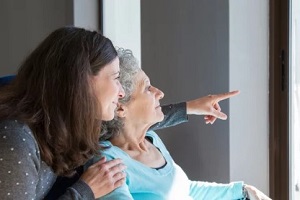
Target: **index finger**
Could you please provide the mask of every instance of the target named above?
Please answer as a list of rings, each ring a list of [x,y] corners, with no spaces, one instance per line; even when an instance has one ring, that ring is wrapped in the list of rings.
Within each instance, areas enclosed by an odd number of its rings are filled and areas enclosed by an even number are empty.
[[[220,101],[227,99],[231,97],[235,96],[241,92],[238,90],[234,90],[236,91],[226,92],[228,93],[219,94],[215,95],[217,100]]]

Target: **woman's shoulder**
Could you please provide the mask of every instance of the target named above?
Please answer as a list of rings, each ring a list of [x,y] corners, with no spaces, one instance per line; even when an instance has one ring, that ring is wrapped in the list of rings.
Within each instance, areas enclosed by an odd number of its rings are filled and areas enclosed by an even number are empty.
[[[102,150],[101,151],[101,155],[105,155],[106,157],[110,157],[112,159],[122,157],[125,155],[125,152],[121,149],[118,147],[114,145],[109,141],[100,141],[100,145]]]
[[[35,139],[30,128],[29,128],[27,124],[22,122],[18,120],[2,120],[4,121],[0,121],[0,134],[16,138],[27,138],[33,141],[35,141]]]
[[[155,146],[159,146],[163,145],[163,143],[161,139],[156,133],[157,132],[155,132],[151,130],[152,131],[148,131],[146,134],[146,137],[150,137],[152,141],[152,142]]]
[[[103,157],[106,157],[107,162],[108,161],[112,160],[116,158],[124,158],[125,154],[123,151],[116,146],[113,145],[110,141],[106,140],[104,141],[99,141],[99,144],[101,148],[99,155],[97,155],[93,156],[90,160],[88,160],[84,166],[84,170],[85,170],[90,166],[98,161]]]
[[[16,120],[3,120],[5,121],[0,121],[0,150],[4,150],[1,152],[6,152],[6,154],[19,154],[19,156],[25,156],[27,153],[30,157],[33,153],[34,154],[40,159],[40,154],[37,143],[29,127],[24,123],[20,121]]]

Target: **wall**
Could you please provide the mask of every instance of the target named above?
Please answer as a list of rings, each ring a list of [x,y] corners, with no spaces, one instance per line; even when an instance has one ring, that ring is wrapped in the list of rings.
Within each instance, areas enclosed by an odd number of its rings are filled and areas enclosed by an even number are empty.
[[[100,24],[99,11],[100,9],[99,0],[90,0],[86,1],[80,0],[73,0],[74,4],[74,25],[78,27],[83,27],[90,30],[98,30],[100,29],[99,24]]]
[[[0,40],[0,76],[10,74],[15,74],[21,63],[32,50],[49,34],[57,28],[68,25],[73,25],[94,30],[99,30],[99,0],[93,0],[86,1],[76,0],[54,0],[48,1],[32,0],[28,1],[10,0],[0,0],[0,23],[1,27]]]
[[[44,38],[55,29],[64,25],[73,24],[73,0],[67,0],[63,1],[59,0],[43,1],[37,0],[23,1],[15,0],[0,0],[0,23],[1,27],[0,40],[0,76],[3,75],[15,73],[21,63],[25,58],[38,44]]]
[[[142,67],[148,74],[152,80],[152,84],[157,86],[165,92],[164,102],[182,101],[204,95],[238,89],[241,90],[241,95],[221,103],[222,110],[229,115],[229,119],[225,121],[218,121],[213,125],[205,125],[202,117],[190,117],[190,122],[178,127],[159,131],[159,132],[176,161],[181,165],[191,179],[222,182],[241,180],[256,186],[267,194],[269,190],[268,145],[268,67],[268,0],[241,1],[237,0],[218,0],[184,1],[174,0],[171,4],[166,1],[141,1]]]
[[[230,180],[238,180],[242,179],[249,184],[253,184],[268,194],[269,188],[269,113],[268,107],[269,85],[269,44],[269,13],[268,8],[269,4],[269,0],[257,0],[247,1],[229,0],[230,16],[230,44],[230,66],[230,90],[238,88],[242,91],[238,98],[233,98],[230,104]]]
[[[172,1],[172,5],[167,1],[151,0],[153,1],[141,1],[142,67],[152,80],[152,84],[162,89],[165,93],[164,103],[187,100],[212,93],[217,93],[229,91],[229,55],[228,51],[229,47],[229,12],[228,1],[219,0],[201,1]],[[171,152],[176,162],[183,167],[191,179],[224,182],[229,182],[229,123],[231,119],[227,121],[217,121],[213,126],[205,124],[202,117],[190,117],[190,122],[178,127],[159,131],[160,135]],[[221,103],[224,112],[228,113],[230,104],[226,101]]]
[[[141,59],[141,31],[140,27],[141,23],[140,18],[141,20],[140,13],[140,4],[141,4],[140,0],[103,0],[103,34],[112,40],[112,41],[115,46],[124,48],[132,50],[136,58],[140,61]]]

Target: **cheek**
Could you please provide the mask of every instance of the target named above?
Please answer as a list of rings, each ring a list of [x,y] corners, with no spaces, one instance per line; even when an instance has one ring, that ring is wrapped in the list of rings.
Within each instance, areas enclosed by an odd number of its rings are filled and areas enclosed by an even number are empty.
[[[107,93],[109,93],[113,98],[117,98],[115,97],[117,96],[119,92],[119,88],[118,84],[115,80],[111,80],[113,81],[110,81],[106,83],[107,87]]]
[[[114,91],[117,93],[121,92],[120,91],[120,86],[121,88],[120,83],[115,82],[114,85]]]
[[[105,82],[107,83],[103,85],[99,92],[100,92],[101,96],[104,96],[100,98],[105,99],[115,99],[117,95],[118,91],[118,87],[116,83],[113,81],[107,81],[109,82]]]
[[[141,110],[144,110],[142,111],[151,115],[157,115],[158,110],[155,107],[155,101],[151,101],[153,100],[149,98],[149,99],[146,100],[148,101],[145,101],[140,104]]]
[[[96,95],[99,105],[100,105],[102,110],[106,107],[108,106],[109,102],[113,97],[111,90],[109,87],[103,85],[100,87],[96,88],[95,93],[96,91]]]

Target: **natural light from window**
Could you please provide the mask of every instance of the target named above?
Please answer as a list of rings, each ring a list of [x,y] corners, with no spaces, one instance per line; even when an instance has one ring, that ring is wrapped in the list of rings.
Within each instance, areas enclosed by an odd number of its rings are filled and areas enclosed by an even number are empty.
[[[290,190],[291,200],[300,200],[300,61],[299,56],[300,42],[299,38],[300,30],[300,0],[291,0],[291,22],[290,20],[291,30],[290,29],[291,37],[290,43],[291,51],[291,56],[290,61],[291,59],[290,82],[290,102],[291,100],[290,107],[290,120],[291,118],[290,125],[291,134],[290,141],[291,151],[290,153],[291,157]]]

